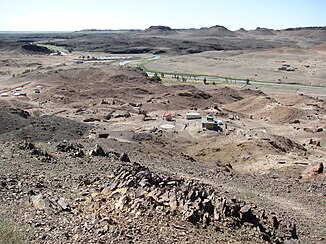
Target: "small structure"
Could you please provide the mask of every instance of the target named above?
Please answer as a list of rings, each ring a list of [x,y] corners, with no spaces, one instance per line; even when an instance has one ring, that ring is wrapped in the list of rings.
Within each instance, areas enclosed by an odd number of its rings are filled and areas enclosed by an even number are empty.
[[[199,113],[192,112],[188,112],[186,115],[186,119],[190,120],[195,119],[200,119],[201,117]]]
[[[27,93],[22,91],[18,91],[20,92],[16,92],[12,95],[14,96],[18,96],[16,97],[21,96],[27,96]]]
[[[172,124],[163,124],[159,126],[162,128],[165,129],[172,129],[176,127]]]
[[[168,112],[164,114],[163,119],[167,121],[175,121],[175,115],[174,115],[170,112]]]
[[[38,93],[36,94],[41,93],[42,87],[41,85],[37,85],[34,89],[34,93]]]
[[[215,119],[215,117],[213,115],[209,114],[204,118],[202,120],[202,127],[207,129],[210,130],[221,131],[223,130],[221,126],[223,125],[223,122],[220,120]]]
[[[289,64],[283,64],[282,67],[278,68],[278,70],[283,71],[289,71],[287,72],[291,71],[295,71],[296,68],[291,67]]]

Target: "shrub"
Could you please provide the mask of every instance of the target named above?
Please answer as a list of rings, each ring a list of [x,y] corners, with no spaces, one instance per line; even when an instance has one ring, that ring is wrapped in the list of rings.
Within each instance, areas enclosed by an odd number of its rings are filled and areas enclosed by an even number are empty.
[[[160,82],[161,80],[161,79],[157,74],[156,72],[153,77],[150,78],[151,81]]]
[[[207,80],[205,76],[203,80],[203,81],[205,85],[207,84]]]

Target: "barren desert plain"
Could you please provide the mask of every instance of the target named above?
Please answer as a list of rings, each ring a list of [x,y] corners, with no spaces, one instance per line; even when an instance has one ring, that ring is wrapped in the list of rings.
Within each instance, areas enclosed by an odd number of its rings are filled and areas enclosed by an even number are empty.
[[[153,26],[145,30],[131,30],[115,31],[87,30],[75,32],[44,33],[0,32],[0,243],[326,243],[325,178],[326,136],[326,27],[295,28],[279,30],[265,29],[231,31],[222,26],[197,29],[173,29],[163,26]],[[203,129],[203,123],[212,114],[219,130]],[[191,113],[202,118],[187,119]]]

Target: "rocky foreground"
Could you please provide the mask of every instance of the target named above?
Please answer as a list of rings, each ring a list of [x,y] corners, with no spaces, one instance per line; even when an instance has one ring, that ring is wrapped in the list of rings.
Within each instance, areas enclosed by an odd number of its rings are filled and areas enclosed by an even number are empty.
[[[11,213],[17,221],[27,225],[33,242],[41,243],[118,243],[185,243],[225,241],[234,242],[298,243],[295,221],[284,216],[280,216],[240,199],[227,197],[212,187],[198,182],[156,173],[136,162],[132,162],[127,154],[114,151],[106,151],[98,145],[93,148],[86,149],[83,145],[65,142],[50,146],[45,150],[27,141],[16,143],[8,143],[1,147],[2,162],[6,162],[5,171],[0,177],[1,189],[1,205],[5,206],[3,210]],[[76,174],[77,167],[84,170],[83,174]]]

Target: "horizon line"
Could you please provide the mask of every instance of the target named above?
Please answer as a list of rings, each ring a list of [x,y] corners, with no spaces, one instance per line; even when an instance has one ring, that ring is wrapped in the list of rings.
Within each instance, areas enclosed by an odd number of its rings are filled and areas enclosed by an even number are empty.
[[[326,25],[317,25],[313,26],[313,25],[302,26],[290,27],[274,29],[273,28],[263,27],[258,26],[254,29],[246,29],[242,27],[238,29],[234,30],[231,30],[226,27],[222,25],[215,25],[208,27],[203,27],[197,28],[193,27],[189,27],[173,28],[167,25],[152,25],[144,29],[142,28],[125,28],[109,29],[93,28],[89,28],[77,30],[0,30],[0,32],[21,32],[19,33],[28,32],[28,33],[35,32],[35,33],[40,32],[48,33],[50,32],[54,33],[63,32],[67,33],[68,32],[72,32],[93,31],[143,31],[150,28],[151,27],[168,27],[172,29],[170,30],[193,30],[208,29],[214,27],[223,27],[231,31],[236,31],[242,29],[250,31],[251,30],[263,29],[276,30],[274,31],[291,29],[304,28],[326,28]]]

